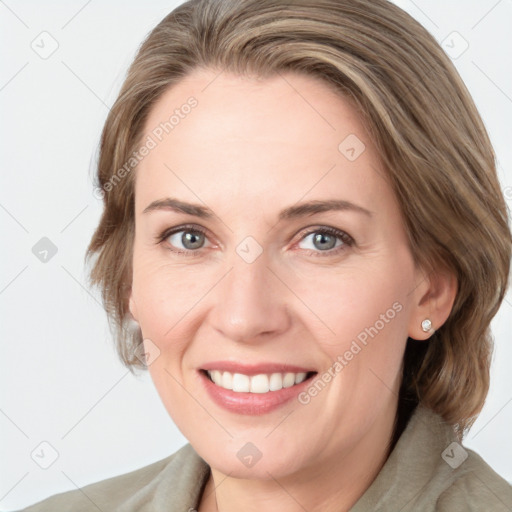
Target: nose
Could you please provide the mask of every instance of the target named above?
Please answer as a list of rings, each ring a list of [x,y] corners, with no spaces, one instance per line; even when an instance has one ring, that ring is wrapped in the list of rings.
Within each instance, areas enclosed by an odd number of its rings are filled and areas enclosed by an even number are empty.
[[[253,263],[248,263],[236,254],[232,259],[232,265],[229,271],[216,287],[215,305],[210,312],[212,325],[225,338],[244,343],[257,343],[280,334],[288,329],[290,321],[287,305],[287,289],[268,266],[268,261],[263,252]]]

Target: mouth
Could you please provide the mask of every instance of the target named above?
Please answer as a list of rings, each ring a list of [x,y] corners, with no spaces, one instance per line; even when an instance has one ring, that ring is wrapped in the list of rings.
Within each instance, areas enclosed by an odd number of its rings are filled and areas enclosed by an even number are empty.
[[[218,361],[203,365],[198,372],[207,395],[213,403],[225,410],[235,414],[259,416],[269,413],[288,404],[310,385],[312,380],[319,372],[307,368],[285,364],[243,364],[230,361]]]
[[[310,385],[312,379],[319,373],[310,367],[299,366],[281,363],[262,362],[243,363],[239,361],[221,360],[202,364],[198,369],[198,374],[208,397],[218,406],[232,413],[246,415],[262,415],[273,411],[288,404]]]
[[[250,375],[242,373],[227,371],[223,371],[218,369],[208,370],[202,369],[201,371],[212,383],[221,388],[237,393],[266,394],[281,391],[282,389],[294,387],[314,377],[317,373],[316,371],[300,372],[282,372],[262,373]]]

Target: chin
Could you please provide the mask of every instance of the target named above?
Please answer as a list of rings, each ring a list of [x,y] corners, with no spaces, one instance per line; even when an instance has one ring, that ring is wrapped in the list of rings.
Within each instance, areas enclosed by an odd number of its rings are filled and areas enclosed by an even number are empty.
[[[273,440],[264,437],[269,433],[266,432],[253,441],[249,440],[250,436],[244,435],[236,436],[229,440],[215,445],[211,442],[207,445],[205,442],[191,443],[198,454],[214,469],[233,478],[266,480],[279,479],[302,469],[306,462],[303,445],[294,440],[293,444],[285,445],[282,438],[277,437]]]

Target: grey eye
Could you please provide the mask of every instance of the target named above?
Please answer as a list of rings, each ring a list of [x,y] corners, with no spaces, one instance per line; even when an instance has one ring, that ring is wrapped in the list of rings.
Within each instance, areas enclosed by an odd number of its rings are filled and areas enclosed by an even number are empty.
[[[206,238],[204,234],[197,231],[191,230],[182,230],[175,233],[171,234],[168,238],[169,243],[179,249],[194,250],[200,249],[204,244]],[[180,248],[180,244],[182,245]]]
[[[338,246],[343,245],[344,242],[341,241],[340,237],[332,234],[320,231],[316,231],[309,234],[300,241],[301,244],[309,240],[308,246],[300,248],[307,249],[312,249],[322,251],[330,250]],[[339,242],[337,245],[337,240]]]

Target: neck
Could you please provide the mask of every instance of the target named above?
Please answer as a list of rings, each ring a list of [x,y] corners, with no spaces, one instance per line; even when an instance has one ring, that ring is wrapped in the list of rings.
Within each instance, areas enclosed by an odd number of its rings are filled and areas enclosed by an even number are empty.
[[[347,511],[356,503],[373,481],[389,456],[396,424],[397,405],[395,401],[392,407],[386,407],[363,438],[346,453],[332,453],[316,462],[314,466],[303,468],[298,472],[277,478],[271,477],[267,480],[254,480],[234,478],[225,475],[213,468],[203,493],[201,504],[198,512],[232,512],[242,510],[249,512],[264,510],[268,512],[321,512],[340,512]]]

